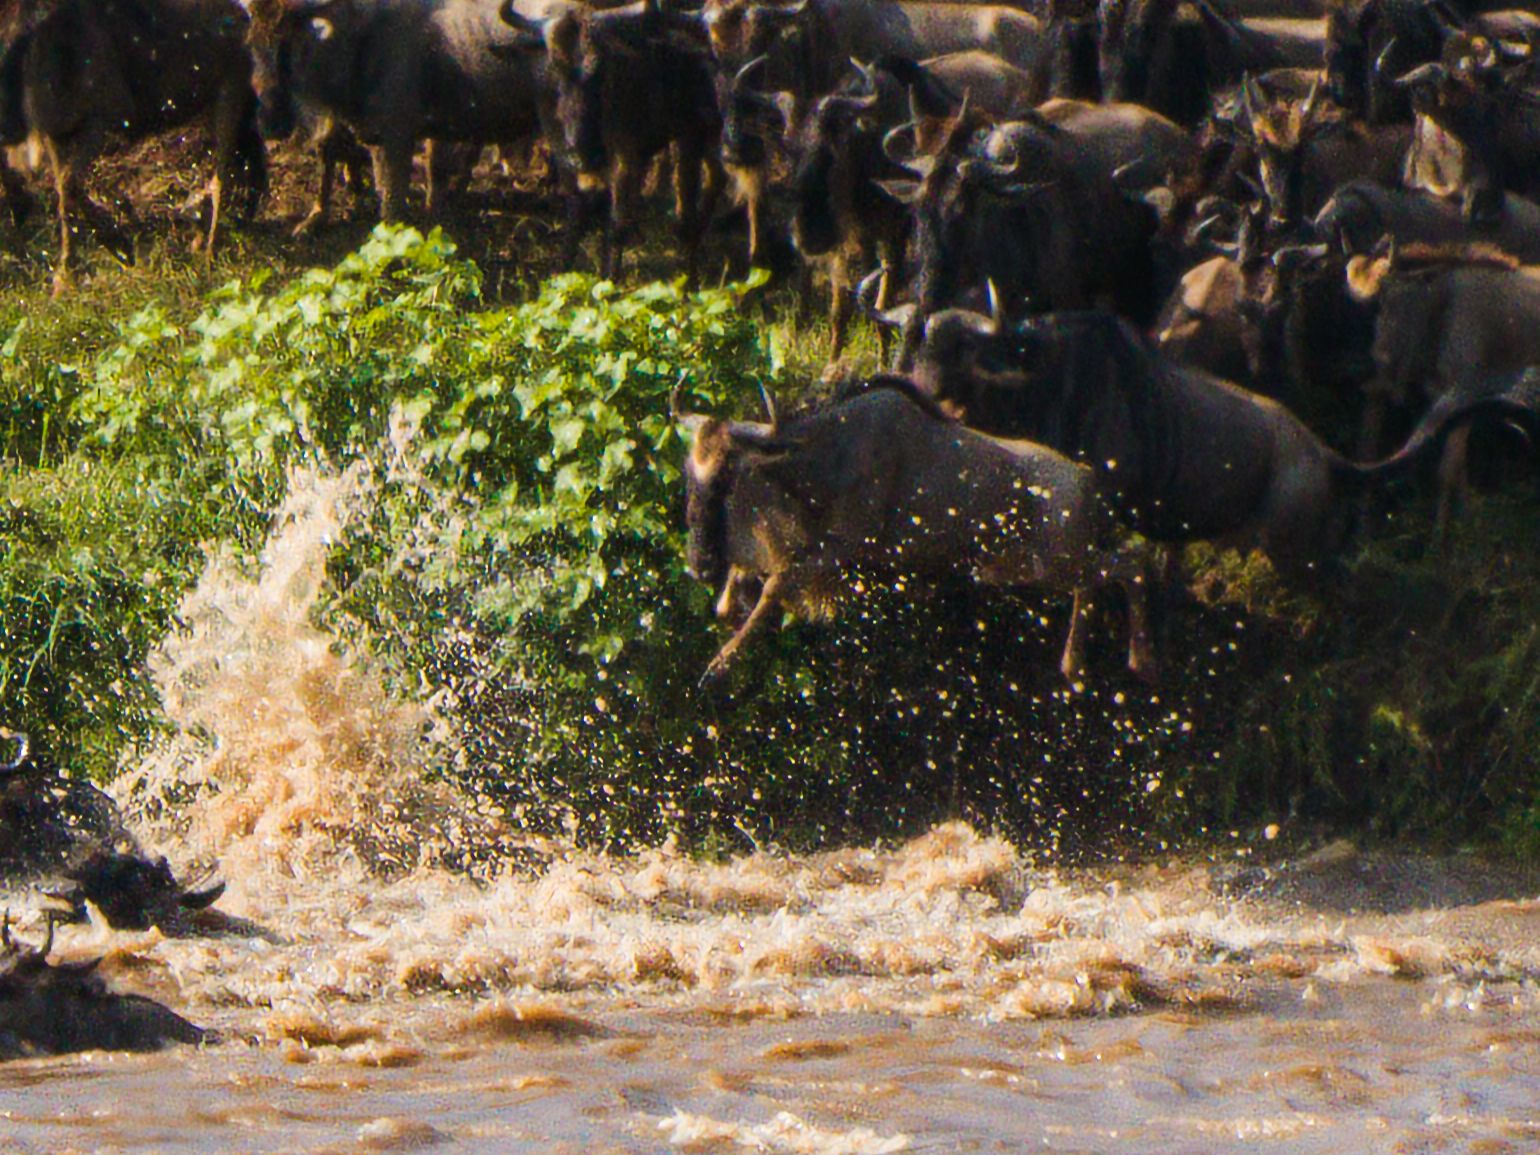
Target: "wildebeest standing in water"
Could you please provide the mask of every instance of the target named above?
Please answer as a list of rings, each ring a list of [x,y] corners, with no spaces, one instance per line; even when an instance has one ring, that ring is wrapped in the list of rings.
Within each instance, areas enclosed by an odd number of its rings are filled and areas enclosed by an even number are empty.
[[[217,245],[227,187],[240,179],[251,193],[246,210],[253,211],[266,189],[266,158],[255,123],[250,56],[246,46],[247,14],[236,0],[59,0],[32,9],[0,61],[0,92],[11,105],[4,120],[12,120],[18,98],[25,126],[39,136],[47,155],[57,190],[61,240],[55,278],[56,292],[68,285],[74,268],[77,219],[83,213],[100,240],[121,259],[131,260],[131,244],[117,227],[110,212],[89,198],[83,184],[91,165],[115,136],[135,140],[178,126],[204,113],[211,115],[215,142],[214,173],[209,188],[208,252]]]
[[[739,650],[779,609],[828,592],[862,566],[923,576],[966,572],[991,585],[1042,585],[1072,592],[1075,599],[1060,668],[1067,678],[1079,677],[1084,667],[1085,621],[1092,589],[1113,582],[1125,588],[1130,608],[1129,669],[1150,677],[1156,668],[1147,629],[1145,570],[1142,555],[1117,544],[1112,522],[1096,493],[1091,471],[1038,444],[995,440],[949,421],[901,379],[889,378],[862,395],[786,422],[746,423],[674,412],[693,438],[686,464],[689,573],[720,591],[718,615],[731,618],[747,594],[753,607],[707,668],[708,678],[723,674]]]
[[[53,924],[50,920],[48,938],[41,948],[28,948],[11,934],[9,911],[0,924],[0,1061],[33,1056],[63,1054],[89,1050],[153,1051],[175,1043],[197,1044],[205,1039],[206,1032],[159,1003],[141,996],[114,993],[95,971],[100,961],[52,965],[46,960],[53,946]]]

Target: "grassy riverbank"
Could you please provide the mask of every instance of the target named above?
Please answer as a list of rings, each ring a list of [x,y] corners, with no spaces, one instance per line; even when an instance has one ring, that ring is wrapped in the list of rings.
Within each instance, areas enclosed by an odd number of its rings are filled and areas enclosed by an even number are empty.
[[[1429,549],[1429,501],[1415,486],[1397,494],[1349,563],[1354,579],[1330,605],[1283,594],[1260,561],[1189,550],[1189,591],[1164,624],[1165,677],[1155,691],[1121,673],[1121,607],[1102,612],[1090,684],[1066,690],[1055,670],[1066,605],[960,587],[938,598],[874,587],[847,601],[835,623],[795,624],[760,644],[724,692],[704,693],[695,682],[719,639],[707,597],[682,575],[680,437],[667,418],[669,391],[682,379],[698,408],[751,415],[762,382],[787,399],[814,393],[826,334],[796,321],[794,302],[750,283],[689,295],[667,284],[622,290],[580,275],[537,280],[541,263],[409,232],[365,234],[354,228],[315,250],[262,232],[241,235],[211,269],[167,233],[130,270],[98,269],[72,298],[48,301],[36,261],[9,256],[0,273],[0,723],[26,729],[71,768],[107,777],[164,726],[147,662],[214,548],[234,550],[254,566],[294,469],[359,470],[358,501],[333,547],[321,624],[384,667],[399,692],[445,702],[454,735],[442,768],[499,797],[534,830],[575,826],[588,839],[622,842],[677,834],[703,849],[897,835],[951,812],[1066,851],[1257,836],[1269,824],[1540,853],[1540,511],[1530,478],[1478,498],[1442,553]]]

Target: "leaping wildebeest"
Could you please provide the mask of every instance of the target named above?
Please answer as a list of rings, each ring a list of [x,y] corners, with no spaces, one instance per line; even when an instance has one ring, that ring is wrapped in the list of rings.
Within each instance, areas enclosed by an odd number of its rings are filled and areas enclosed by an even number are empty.
[[[862,567],[921,576],[965,572],[990,585],[1041,585],[1073,592],[1074,604],[1060,670],[1073,680],[1084,668],[1085,621],[1090,591],[1109,582],[1124,586],[1130,606],[1129,670],[1152,677],[1155,665],[1147,628],[1143,557],[1116,543],[1114,526],[1096,493],[1092,471],[1039,444],[994,439],[949,421],[901,378],[886,378],[859,396],[781,423],[771,408],[768,424],[723,420],[673,409],[677,420],[693,435],[687,462],[688,571],[720,593],[717,615],[729,619],[752,597],[752,609],[708,666],[707,678],[722,675],[746,642],[782,608],[830,591]]]

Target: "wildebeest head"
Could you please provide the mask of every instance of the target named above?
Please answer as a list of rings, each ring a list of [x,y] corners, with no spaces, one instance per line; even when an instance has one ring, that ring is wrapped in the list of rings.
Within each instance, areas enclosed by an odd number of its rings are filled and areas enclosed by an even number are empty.
[[[908,369],[919,346],[925,320],[943,305],[959,303],[962,294],[973,287],[981,292],[986,281],[996,276],[1013,278],[1002,283],[1016,286],[1029,276],[1035,254],[1025,249],[1028,231],[1018,227],[1020,213],[1028,211],[1046,183],[1030,179],[1040,174],[1052,181],[1057,129],[1031,117],[990,130],[971,114],[966,101],[956,117],[949,121],[934,152],[903,160],[917,180],[884,182],[884,190],[910,207],[913,217],[912,253],[916,310],[906,326],[898,361],[900,372]]]
[[[351,14],[350,0],[251,0],[248,39],[253,64],[252,81],[259,105],[258,124],[263,136],[271,140],[284,140],[293,133],[297,120],[295,77],[300,74],[325,74],[334,85],[346,88],[353,54],[340,47],[339,22],[345,24]]]
[[[1254,149],[1270,222],[1276,228],[1288,228],[1297,223],[1303,210],[1303,173],[1304,151],[1310,140],[1325,128],[1331,119],[1321,98],[1321,84],[1318,80],[1303,101],[1270,100],[1256,79],[1248,75],[1242,79],[1241,112],[1237,125]]]
[[[1335,103],[1352,115],[1361,118],[1367,116],[1371,66],[1369,33],[1377,14],[1377,0],[1346,0],[1326,8],[1326,37],[1323,53],[1324,72],[1329,93]]]
[[[714,78],[718,106],[722,115],[722,157],[728,165],[747,168],[763,165],[768,157],[767,140],[794,126],[797,98],[793,92],[764,92],[760,86],[768,57],[758,56],[730,73],[719,68]]]
[[[53,945],[53,923],[50,919],[47,939],[41,948],[29,948],[11,935],[9,911],[0,923],[0,1060],[32,1055],[52,1055],[92,1049],[144,1051],[157,1049],[174,1042],[196,1043],[204,1039],[205,1032],[158,1003],[138,996],[114,994],[95,971],[101,960],[51,965],[47,959]]]
[[[1157,51],[1178,8],[1178,0],[1102,0],[1099,6],[1102,27],[1098,50],[1100,76],[1103,96],[1105,100],[1142,102],[1146,100]]]
[[[174,931],[189,912],[206,909],[224,893],[223,882],[195,890],[183,887],[175,878],[165,857],[150,860],[134,854],[98,850],[65,872],[73,887],[57,896],[69,906],[69,917],[83,919],[87,901],[97,907],[112,928],[142,930],[155,926]]]
[[[770,420],[767,424],[733,421],[682,411],[677,389],[670,402],[674,418],[691,436],[691,446],[685,462],[687,547],[686,570],[690,576],[717,591],[727,579],[731,565],[727,507],[744,463],[771,461],[781,455],[778,418],[768,392],[763,395]]]
[[[850,162],[859,146],[856,136],[873,131],[877,123],[872,119],[881,99],[878,76],[874,69],[858,65],[855,75],[844,80],[837,91],[819,100],[793,144],[796,160],[792,181],[794,196],[793,238],[799,251],[810,257],[830,252],[840,241],[836,209],[837,198],[849,195],[850,189],[836,187],[857,177]]]
[[[768,3],[755,0],[708,0],[700,16],[707,31],[712,54],[722,68],[735,71],[750,60],[768,54],[780,38],[796,30],[810,12],[808,0],[789,3]]]
[[[1494,222],[1503,213],[1505,177],[1499,139],[1500,125],[1507,115],[1507,104],[1526,97],[1512,80],[1522,75],[1531,65],[1532,51],[1528,45],[1508,45],[1485,36],[1459,32],[1448,37],[1440,61],[1423,64],[1396,80],[1397,87],[1410,91],[1413,110],[1439,130],[1419,137],[1423,164],[1455,174],[1468,219],[1482,223]]]

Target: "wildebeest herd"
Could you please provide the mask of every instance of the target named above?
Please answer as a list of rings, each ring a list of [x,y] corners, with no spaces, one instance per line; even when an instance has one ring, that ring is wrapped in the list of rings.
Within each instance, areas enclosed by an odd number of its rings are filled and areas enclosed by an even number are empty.
[[[0,4],[0,144],[37,143],[54,177],[60,232],[55,288],[69,287],[83,226],[125,260],[133,243],[85,189],[89,166],[110,145],[207,116],[215,145],[205,247],[215,249],[229,194],[251,215],[267,191],[267,143],[305,125],[320,169],[318,198],[296,233],[325,225],[339,168],[357,185],[369,160],[385,221],[409,216],[414,156],[427,148],[425,213],[437,213],[483,148],[543,142],[572,264],[587,230],[602,228],[601,270],[613,276],[638,228],[649,173],[671,172],[683,272],[696,278],[703,242],[730,195],[746,236],[739,261],[830,283],[830,379],[841,378],[850,319],[860,312],[879,326],[892,372],[845,384],[839,400],[781,419],[731,421],[673,409],[693,439],[687,467],[690,573],[719,592],[718,612],[737,628],[708,671],[720,675],[754,631],[865,567],[924,574],[964,571],[994,584],[1045,583],[1075,596],[1062,672],[1082,674],[1087,599],[1104,583],[1128,591],[1130,670],[1152,677],[1148,545],[1199,540],[1258,544],[1286,580],[1322,584],[1374,485],[1439,456],[1441,524],[1460,501],[1473,425],[1496,420],[1531,429],[1540,357],[1540,37],[1540,15],[1498,0],[642,0],[620,7],[561,0],[3,0]],[[62,860],[76,896],[144,925],[213,900],[102,833],[92,854]],[[92,800],[61,778],[42,788],[22,745],[0,770],[0,820],[45,838],[59,813]],[[7,927],[0,963],[0,1005],[95,982],[16,944]],[[1355,461],[1332,448],[1298,416],[1322,397],[1348,398],[1363,414]],[[2,163],[0,183],[18,220],[32,204],[22,175]]]

